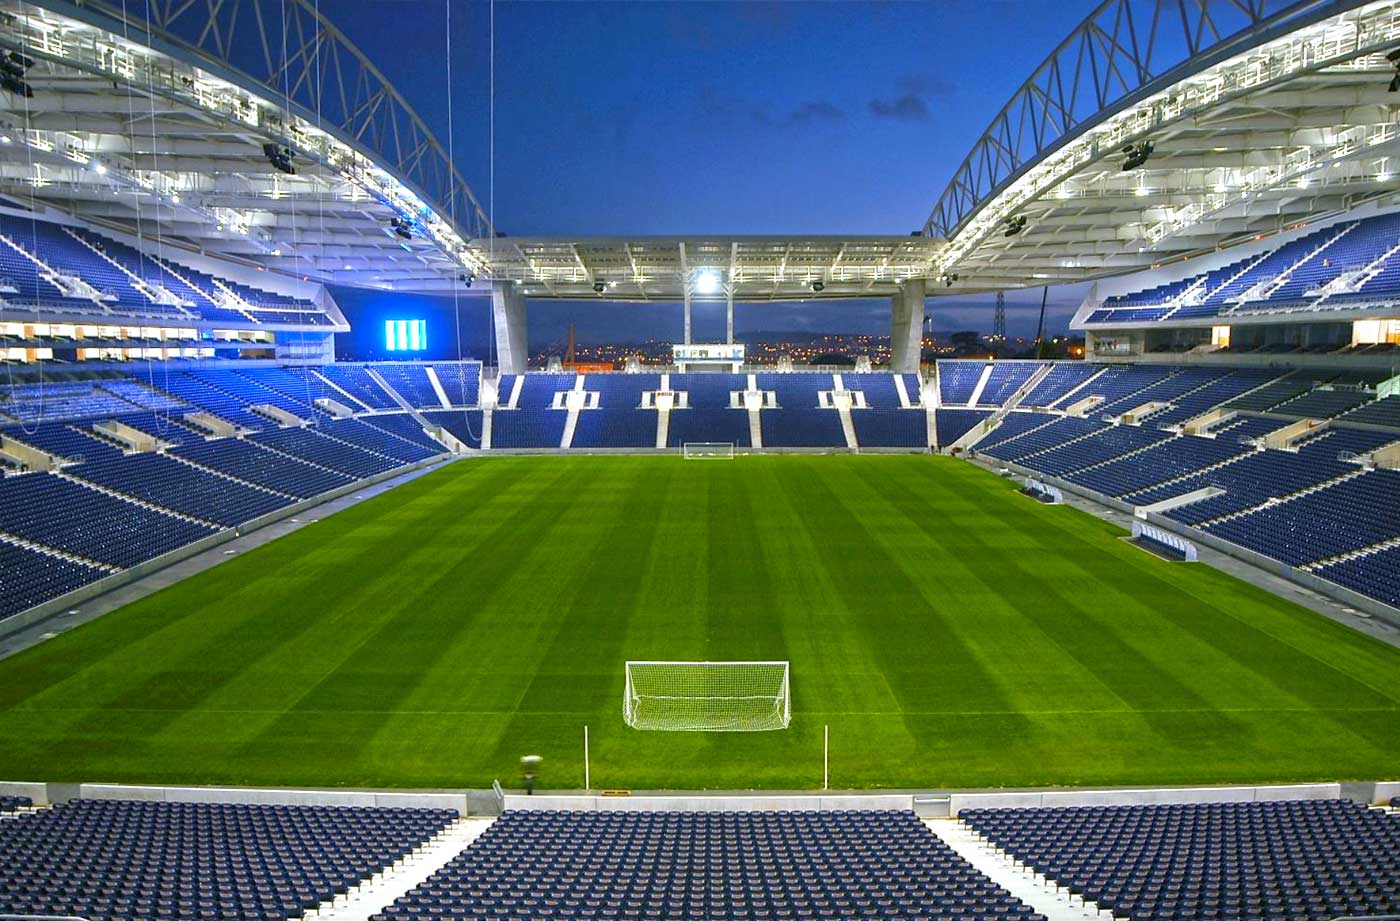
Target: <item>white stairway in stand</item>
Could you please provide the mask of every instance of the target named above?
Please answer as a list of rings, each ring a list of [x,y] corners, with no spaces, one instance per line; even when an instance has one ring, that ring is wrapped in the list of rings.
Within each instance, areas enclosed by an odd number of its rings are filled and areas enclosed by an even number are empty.
[[[461,818],[424,845],[381,873],[346,894],[305,913],[301,918],[322,921],[365,921],[428,879],[484,832],[495,820],[488,818]]]
[[[983,392],[987,385],[994,368],[994,363],[988,362],[983,368],[973,391],[968,400],[967,404],[969,407],[978,405]]]
[[[443,409],[451,408],[451,403],[443,388],[434,368],[430,365],[424,365],[425,374],[429,381]]]
[[[934,834],[951,847],[969,863],[1011,894],[1030,906],[1049,921],[1104,921],[1112,915],[1101,911],[1094,903],[1083,901],[1041,877],[1029,868],[1018,864],[1008,855],[981,839],[962,823],[952,819],[929,819],[924,822]]]

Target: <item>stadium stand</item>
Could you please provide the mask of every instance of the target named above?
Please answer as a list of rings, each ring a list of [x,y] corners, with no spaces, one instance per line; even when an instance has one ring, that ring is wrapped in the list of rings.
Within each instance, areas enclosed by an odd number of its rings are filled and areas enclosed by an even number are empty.
[[[940,408],[935,411],[935,423],[939,447],[947,449],[976,425],[991,415],[991,411]]]
[[[669,447],[679,447],[687,442],[704,442],[733,443],[738,447],[750,447],[752,443],[747,411],[730,408],[730,392],[746,390],[746,381],[742,376],[695,374],[671,374],[670,385],[673,391],[687,393],[689,406],[683,410],[673,410],[669,415],[667,443]]]
[[[309,300],[277,294],[148,255],[111,237],[39,218],[0,214],[0,279],[13,290],[4,299],[15,307],[38,307],[74,315],[73,320],[90,321],[108,317],[124,317],[165,322],[234,322],[242,325],[273,324],[313,327],[334,325],[327,313]]]
[[[43,601],[112,569],[130,566],[224,528],[237,527],[278,509],[447,452],[427,428],[439,427],[473,450],[480,447],[487,420],[481,409],[444,409],[428,368],[451,401],[480,399],[480,362],[265,365],[147,369],[144,374],[61,372],[0,387],[0,408],[17,421],[0,428],[0,438],[56,457],[61,473],[30,473],[16,454],[0,453],[1,487],[14,489],[17,504],[39,506],[33,518],[0,525],[0,539],[29,544],[11,553],[24,569],[25,601]],[[1170,509],[1169,518],[1319,575],[1374,580],[1381,598],[1393,556],[1382,552],[1396,524],[1368,507],[1386,500],[1390,473],[1360,475],[1376,453],[1400,441],[1400,398],[1377,399],[1367,376],[1287,374],[1276,370],[1050,364],[1020,405],[1006,414],[972,446],[975,451],[1140,507],[1213,487],[1219,494]],[[598,396],[596,408],[554,409],[555,393],[574,389],[579,375],[530,373],[522,378],[516,408],[507,408],[516,378],[498,382],[502,405],[491,413],[492,449],[559,449],[570,415],[576,416],[572,448],[654,449],[660,413],[642,406],[643,394],[661,388],[657,374],[588,374],[582,388]],[[848,445],[840,411],[821,405],[821,392],[835,389],[836,378],[824,372],[756,374],[757,388],[773,394],[778,405],[757,411],[765,448],[843,449]],[[731,407],[731,393],[749,389],[745,374],[672,374],[669,387],[686,395],[688,407],[667,413],[667,446],[716,441],[750,448],[751,412]],[[843,389],[864,395],[848,414],[860,448],[928,448],[928,411],[903,407],[892,375],[847,373],[840,376]],[[940,407],[934,414],[939,445],[946,449],[1024,388],[1042,364],[957,362],[939,376],[944,395],[968,399],[981,381],[980,410]],[[1274,448],[1262,449],[1261,439],[1302,418],[1331,420]],[[1225,414],[1202,435],[1176,435],[1178,425],[1212,410]],[[106,422],[117,422],[155,440],[139,450],[112,434]],[[218,437],[189,413],[203,411],[237,428],[236,437]],[[324,395],[356,414],[339,420],[315,404]],[[1062,413],[1089,395],[1101,398],[1083,418]],[[303,423],[291,426],[255,406],[276,406]],[[1121,414],[1142,406],[1157,406],[1132,424],[1119,424]],[[103,528],[81,528],[90,513],[103,519]],[[909,378],[905,392],[916,398],[920,381]],[[417,418],[404,404],[427,408]]]
[[[300,460],[291,455],[265,447],[251,440],[228,438],[189,443],[173,451],[172,455],[225,476],[300,498],[310,498],[354,481],[351,476]]]
[[[654,409],[642,409],[642,393],[659,389],[659,377],[655,375],[631,374],[615,375],[594,373],[585,379],[585,390],[599,392],[598,409],[580,410],[571,446],[583,448],[654,448],[657,440],[658,412]]]
[[[1344,916],[1376,916],[1400,909],[1400,818],[1344,800],[1321,801],[963,810],[960,821],[1011,856],[1116,917],[1147,921],[1206,918],[1271,919],[1327,919]]]
[[[720,918],[749,919],[862,917],[869,918],[954,918],[985,921],[995,918],[1040,918],[1032,909],[989,880],[923,826],[912,812],[878,811],[689,813],[508,811],[469,847],[421,885],[374,917],[374,921],[413,921],[426,917],[657,919]]]
[[[26,796],[12,796],[6,795],[0,797],[0,812],[13,812],[22,809],[33,807],[33,802],[31,798]]]
[[[234,527],[292,503],[294,498],[232,480],[162,455],[147,453],[90,462],[66,469],[68,474],[128,496],[225,527]]]
[[[0,479],[0,532],[97,562],[127,568],[215,533],[216,527],[115,497],[51,472]]]
[[[967,405],[971,400],[977,385],[988,363],[984,361],[955,361],[939,361],[938,366],[940,400],[946,404]]]
[[[437,362],[430,364],[452,407],[472,407],[479,405],[479,389],[481,373],[481,366],[479,362]]]
[[[922,409],[890,409],[869,408],[852,411],[852,422],[861,448],[928,448],[927,413]]]
[[[59,556],[51,552],[39,552],[0,538],[0,568],[5,574],[4,592],[0,592],[0,617],[10,616],[98,580],[109,573],[95,565],[80,563]]]
[[[365,366],[378,374],[401,396],[413,407],[421,409],[444,409],[427,375],[426,365],[411,363],[379,363]]]
[[[457,815],[449,810],[78,800],[7,820],[0,829],[0,888],[5,912],[79,916],[92,921],[151,921],[176,918],[238,918],[247,921],[274,921],[298,917],[358,885],[422,845],[451,824]]]

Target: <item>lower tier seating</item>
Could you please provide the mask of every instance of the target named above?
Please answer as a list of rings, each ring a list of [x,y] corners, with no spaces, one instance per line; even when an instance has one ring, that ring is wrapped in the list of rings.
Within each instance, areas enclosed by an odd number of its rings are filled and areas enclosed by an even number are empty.
[[[370,878],[423,844],[454,821],[457,815],[449,810],[77,800],[0,822],[0,909],[8,913],[77,916],[93,921],[167,921],[182,918],[230,918],[242,921],[279,921],[295,918]]]
[[[1320,801],[964,810],[959,816],[966,825],[1026,865],[1118,917],[1142,921],[1194,921],[1200,919],[1317,921],[1344,916],[1376,916],[1400,910],[1400,817],[1343,800]]]
[[[424,918],[587,919],[611,921],[725,918],[740,921],[799,918],[934,919],[1039,919],[1032,909],[988,879],[935,836],[910,812],[723,812],[690,813],[510,811],[442,869],[372,919],[376,921],[419,921]]]

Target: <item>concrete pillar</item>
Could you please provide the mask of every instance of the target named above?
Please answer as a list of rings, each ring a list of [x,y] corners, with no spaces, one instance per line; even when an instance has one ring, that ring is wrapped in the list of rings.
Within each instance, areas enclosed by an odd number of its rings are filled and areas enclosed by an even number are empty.
[[[497,282],[492,285],[492,304],[498,367],[502,373],[518,374],[526,372],[528,357],[527,324],[527,302],[521,287],[508,282]]]
[[[916,278],[901,283],[899,291],[891,299],[891,370],[896,373],[917,373],[920,367],[926,288],[926,279]]]
[[[726,344],[733,344],[734,340],[734,294],[732,285],[726,285],[725,289],[726,295]]]
[[[683,344],[692,344],[692,296],[689,283],[687,281],[684,292]]]

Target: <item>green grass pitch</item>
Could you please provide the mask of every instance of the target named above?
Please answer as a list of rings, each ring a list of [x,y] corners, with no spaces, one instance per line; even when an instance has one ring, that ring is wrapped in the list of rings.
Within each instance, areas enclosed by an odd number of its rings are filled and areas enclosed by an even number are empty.
[[[673,457],[497,457],[457,463],[321,521],[0,663],[0,779],[325,786],[456,787],[518,783],[518,756],[542,754],[544,787],[582,787],[582,729],[590,725],[594,787],[815,789],[822,781],[822,726],[830,725],[832,785],[836,788],[1254,782],[1393,777],[1400,773],[1400,651],[1206,567],[1167,563],[1121,541],[1118,529],[1070,508],[1041,506],[1017,495],[1012,484],[960,460],[911,456],[742,457],[732,462],[688,463]],[[794,718],[788,731],[740,734],[639,732],[622,723],[623,662],[627,659],[790,659]]]

